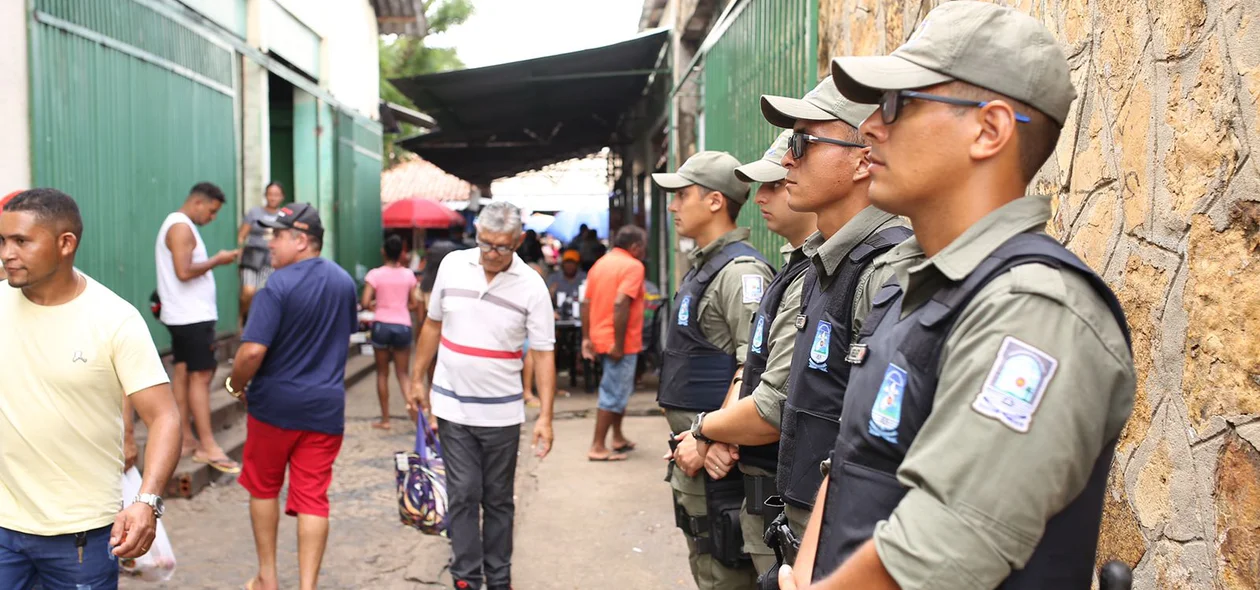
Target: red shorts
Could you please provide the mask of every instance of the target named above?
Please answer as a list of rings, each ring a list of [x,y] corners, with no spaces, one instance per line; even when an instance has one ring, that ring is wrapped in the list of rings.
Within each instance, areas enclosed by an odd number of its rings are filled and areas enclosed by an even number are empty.
[[[284,429],[273,426],[249,416],[247,424],[247,437],[243,453],[243,465],[238,481],[254,498],[265,499],[277,498],[284,482],[286,464],[289,470],[289,491],[285,511],[287,515],[307,514],[326,518],[329,514],[329,502],[327,493],[332,477],[332,467],[342,444],[342,435]]]

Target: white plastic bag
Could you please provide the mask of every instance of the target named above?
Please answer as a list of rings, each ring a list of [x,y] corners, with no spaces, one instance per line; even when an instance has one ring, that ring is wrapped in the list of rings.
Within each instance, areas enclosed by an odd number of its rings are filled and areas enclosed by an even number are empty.
[[[152,582],[163,582],[172,578],[176,565],[176,558],[160,518],[157,522],[155,538],[147,553],[137,558],[119,560],[121,574],[140,580]],[[123,475],[122,487],[124,507],[132,504],[140,489],[142,481],[141,475],[135,467],[131,467]]]

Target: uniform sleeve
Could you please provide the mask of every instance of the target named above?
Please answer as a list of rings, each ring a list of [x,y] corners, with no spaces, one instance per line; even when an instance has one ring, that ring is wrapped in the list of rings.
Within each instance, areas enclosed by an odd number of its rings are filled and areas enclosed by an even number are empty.
[[[618,284],[617,291],[620,294],[624,294],[633,299],[641,299],[644,293],[645,267],[641,264],[638,264],[628,267],[628,271],[621,276]]]
[[[169,383],[169,378],[147,327],[139,313],[132,309],[114,334],[112,342],[112,361],[115,372],[127,396],[153,386]]]
[[[714,304],[719,306],[714,310],[721,314],[721,318],[735,357],[740,364],[745,362],[752,322],[759,307],[762,295],[773,274],[767,265],[751,259],[737,260],[722,269],[709,288],[714,291]]]
[[[241,342],[251,342],[270,347],[278,330],[282,316],[282,310],[278,286],[274,282],[257,291],[251,303],[249,315],[241,337]]]
[[[780,303],[775,319],[771,324],[767,338],[770,353],[759,386],[751,394],[760,416],[769,423],[776,426],[780,426],[783,406],[786,400],[786,383],[790,372],[794,341],[796,336],[795,317],[801,312],[803,287],[806,273],[801,273],[788,286]]]
[[[1038,264],[1017,268],[990,283],[963,313],[944,346],[939,384],[931,413],[910,448],[897,476],[910,489],[888,521],[878,524],[874,536],[880,559],[902,588],[990,588],[1027,563],[1044,532],[1046,521],[1069,504],[1084,488],[1100,451],[1118,435],[1132,409],[1135,381],[1132,360],[1119,329],[1095,293],[1067,293],[1061,272]],[[1031,411],[1000,412],[987,400],[1015,401],[1022,398],[1031,402]]]
[[[851,322],[852,327],[850,341],[855,342],[864,325],[864,321],[871,308],[875,295],[887,281],[895,275],[891,265],[881,264],[878,260],[860,273],[857,287],[855,291]]]
[[[555,316],[549,292],[540,277],[532,284],[536,286],[528,308],[526,326],[530,350],[547,351],[554,351],[555,337]]]

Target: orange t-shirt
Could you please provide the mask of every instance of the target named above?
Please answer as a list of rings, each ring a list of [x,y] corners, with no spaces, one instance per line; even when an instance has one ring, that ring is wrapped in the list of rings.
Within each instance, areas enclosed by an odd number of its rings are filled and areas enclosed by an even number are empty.
[[[607,254],[598,259],[587,274],[585,296],[589,308],[590,336],[597,354],[606,354],[613,348],[615,336],[614,321],[614,304],[618,294],[623,293],[632,298],[623,349],[623,354],[637,354],[643,349],[644,289],[645,269],[644,264],[622,248],[614,248]]]

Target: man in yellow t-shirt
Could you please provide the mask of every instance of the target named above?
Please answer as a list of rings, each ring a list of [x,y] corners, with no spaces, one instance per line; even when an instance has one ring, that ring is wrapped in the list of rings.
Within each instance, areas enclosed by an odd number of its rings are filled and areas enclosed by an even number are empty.
[[[136,558],[149,550],[163,506],[159,493],[163,490],[179,458],[181,432],[178,412],[167,376],[145,324],[137,309],[73,267],[83,228],[78,208],[72,198],[54,189],[32,189],[16,196],[0,210],[0,259],[8,278],[0,287],[0,325],[6,326],[9,336],[0,341],[0,472],[0,588],[28,589],[38,584],[46,588],[90,587],[97,590],[118,588],[118,558]],[[124,401],[137,412],[149,429],[141,491],[132,504],[121,512],[124,441],[131,448],[130,419],[124,424]]]

